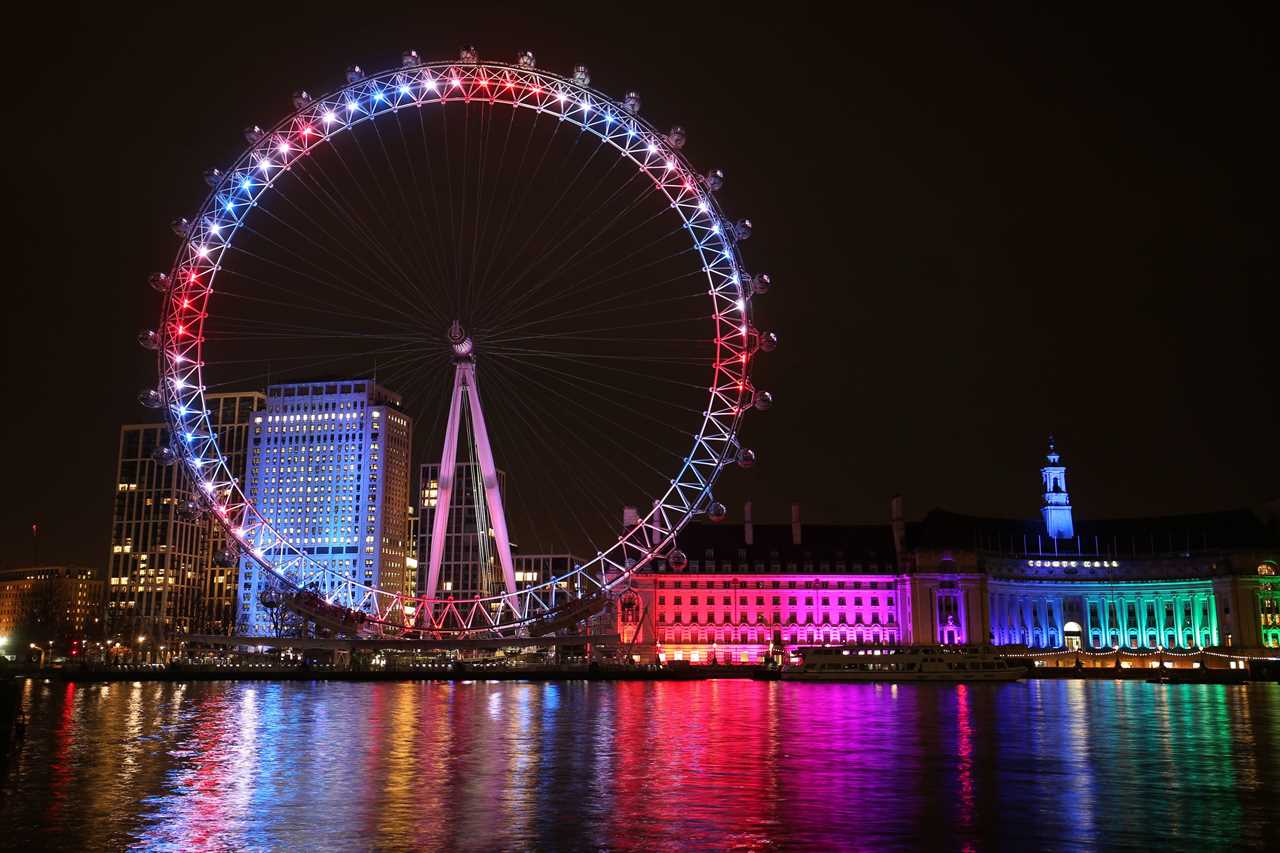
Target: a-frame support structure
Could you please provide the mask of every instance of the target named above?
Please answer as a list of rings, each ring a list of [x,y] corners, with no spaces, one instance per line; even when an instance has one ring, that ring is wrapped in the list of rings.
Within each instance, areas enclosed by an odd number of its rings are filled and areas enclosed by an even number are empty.
[[[436,599],[456,472],[458,443],[464,405],[468,407],[475,446],[482,477],[486,502],[507,595],[512,607],[516,606],[517,594],[514,566],[499,481],[476,382],[473,341],[455,320],[449,332],[449,340],[455,356],[455,374],[438,478],[438,493],[432,527],[425,594],[428,599]],[[487,535],[482,529],[477,535]]]

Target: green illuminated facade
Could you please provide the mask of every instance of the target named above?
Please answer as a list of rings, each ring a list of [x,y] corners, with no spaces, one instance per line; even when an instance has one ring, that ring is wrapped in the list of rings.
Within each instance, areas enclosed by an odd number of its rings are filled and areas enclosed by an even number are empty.
[[[895,505],[895,537],[901,561],[914,576],[945,575],[956,588],[969,588],[966,633],[971,642],[983,636],[992,643],[1042,649],[1180,651],[1214,647],[1248,649],[1280,647],[1280,500],[1257,508],[1154,518],[1083,520],[1074,518],[1061,457],[1052,445],[1041,473],[1044,486],[1041,520],[985,519],[935,510],[914,525],[897,521],[902,509]],[[915,620],[929,627],[928,613]]]

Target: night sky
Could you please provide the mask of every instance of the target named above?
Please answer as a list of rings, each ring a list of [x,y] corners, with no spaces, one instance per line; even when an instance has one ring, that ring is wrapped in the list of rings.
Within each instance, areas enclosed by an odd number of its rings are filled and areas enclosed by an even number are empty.
[[[577,61],[591,66],[594,87],[618,97],[633,87],[644,95],[644,114],[660,126],[684,124],[694,164],[726,170],[725,206],[757,227],[744,252],[752,268],[770,272],[776,287],[756,305],[759,325],[777,330],[783,345],[759,363],[757,384],[774,392],[778,405],[749,421],[744,438],[762,460],[752,472],[729,470],[719,493],[737,520],[743,499],[754,498],[758,520],[782,519],[795,500],[809,521],[883,522],[891,494],[904,493],[910,517],[936,506],[980,514],[1027,516],[1038,510],[1038,466],[1049,431],[1058,436],[1077,513],[1084,517],[1178,513],[1254,504],[1278,496],[1280,401],[1276,378],[1277,74],[1273,22],[1207,5],[1035,11],[1015,5],[968,10],[880,9],[837,20],[797,3],[690,11],[685,4],[651,4],[642,15],[606,11],[606,4],[520,11],[409,4],[413,11],[387,15],[374,5],[254,4],[238,10],[223,2],[119,17],[48,3],[56,18],[13,29],[8,102],[10,237],[19,262],[7,274],[7,484],[0,565],[31,560],[30,523],[41,523],[41,560],[106,563],[118,425],[153,419],[134,396],[153,379],[154,362],[133,340],[159,310],[146,274],[169,268],[175,244],[167,222],[195,210],[205,190],[200,173],[237,155],[243,127],[285,115],[291,91],[336,88],[347,64],[390,68],[410,46],[426,58],[454,58],[459,45],[474,42],[483,58],[510,60],[520,48],[535,50],[540,67],[567,73]]]

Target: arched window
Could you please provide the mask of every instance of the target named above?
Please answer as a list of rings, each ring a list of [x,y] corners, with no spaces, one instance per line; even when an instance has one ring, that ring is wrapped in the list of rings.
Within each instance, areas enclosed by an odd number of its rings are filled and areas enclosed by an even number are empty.
[[[623,597],[620,606],[620,616],[622,624],[631,625],[635,624],[639,621],[640,615],[640,601],[638,596],[633,590],[626,593]]]

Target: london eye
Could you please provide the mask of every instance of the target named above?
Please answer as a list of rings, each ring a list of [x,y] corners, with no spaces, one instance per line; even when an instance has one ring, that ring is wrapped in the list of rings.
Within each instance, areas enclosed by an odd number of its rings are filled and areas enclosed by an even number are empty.
[[[247,128],[243,151],[227,166],[206,171],[207,194],[195,213],[172,224],[180,243],[172,267],[149,281],[163,295],[158,325],[139,339],[157,354],[158,384],[140,394],[143,403],[164,412],[173,442],[158,455],[187,469],[199,508],[225,528],[241,559],[253,562],[286,606],[343,634],[428,637],[529,635],[554,631],[593,614],[637,572],[656,561],[684,565],[675,537],[692,518],[724,519],[714,484],[727,466],[750,468],[757,456],[739,437],[748,412],[770,408],[772,395],[751,383],[752,362],[778,342],[753,321],[753,301],[770,288],[769,276],[749,268],[741,252],[753,226],[721,208],[722,171],[691,164],[683,127],[660,129],[642,117],[638,93],[614,99],[593,88],[585,66],[563,76],[538,68],[531,52],[507,62],[483,61],[467,47],[455,61],[425,62],[408,50],[398,67],[372,74],[352,65],[342,85],[321,96],[295,92],[292,112],[271,126]],[[438,553],[427,554],[422,588],[389,587],[316,558],[315,544],[339,540],[321,521],[298,525],[252,497],[219,432],[205,397],[225,389],[336,376],[363,376],[402,395],[418,462],[440,463],[435,499],[448,504],[453,470],[473,471],[494,553],[491,585],[465,598],[440,588]],[[514,583],[510,558],[523,551],[581,554],[562,571],[521,586]]]

